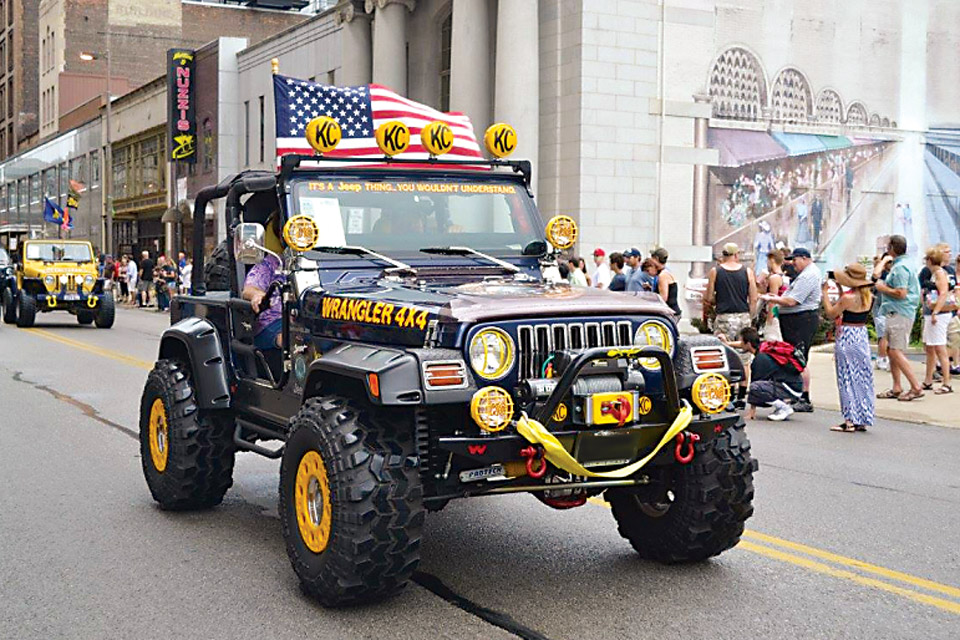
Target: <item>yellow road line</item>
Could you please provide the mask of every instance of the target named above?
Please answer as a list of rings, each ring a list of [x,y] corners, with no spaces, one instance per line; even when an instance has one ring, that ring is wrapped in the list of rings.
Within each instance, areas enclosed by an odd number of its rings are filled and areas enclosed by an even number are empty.
[[[153,367],[153,363],[134,358],[119,352],[91,345],[64,337],[60,335],[42,329],[31,328],[27,329],[20,329],[33,335],[56,342],[97,355],[115,360],[125,364],[150,371]]]
[[[960,614],[960,604],[887,583],[879,580],[840,569],[799,556],[765,546],[746,540],[741,540],[737,548],[750,551],[835,577],[851,580],[863,585],[875,587],[933,606],[955,613]],[[786,540],[751,530],[745,530],[744,537],[768,544],[789,549],[855,569],[954,597],[960,599],[960,589],[954,587],[836,554],[810,546]],[[592,497],[588,500],[594,504],[608,508],[610,504],[598,497]]]
[[[960,603],[954,602],[901,587],[879,580],[834,567],[806,558],[744,540],[741,540],[737,547],[774,559],[834,577],[844,579],[863,585],[875,588],[907,598],[923,604],[936,607],[955,614],[960,614]]]

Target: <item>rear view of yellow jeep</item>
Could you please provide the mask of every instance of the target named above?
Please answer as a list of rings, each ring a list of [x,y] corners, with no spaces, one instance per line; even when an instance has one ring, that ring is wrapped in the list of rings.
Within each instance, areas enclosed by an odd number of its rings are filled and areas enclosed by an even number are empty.
[[[104,290],[104,281],[98,277],[96,258],[90,242],[61,240],[27,240],[23,244],[17,260],[14,277],[3,290],[3,321],[22,327],[33,326],[37,313],[64,311],[74,314],[81,325],[95,324],[100,328],[111,328],[115,318],[115,307],[112,294]]]

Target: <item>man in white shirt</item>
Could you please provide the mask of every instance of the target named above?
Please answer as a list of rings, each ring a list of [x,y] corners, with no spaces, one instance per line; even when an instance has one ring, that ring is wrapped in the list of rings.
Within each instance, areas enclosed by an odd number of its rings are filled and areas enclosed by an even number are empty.
[[[575,257],[569,260],[569,270],[568,281],[572,286],[589,287],[585,275],[579,266],[579,259]]]
[[[601,289],[608,289],[612,278],[612,274],[609,265],[607,264],[605,251],[598,247],[593,251],[593,259],[596,266],[595,270],[591,273],[591,280],[593,287]]]

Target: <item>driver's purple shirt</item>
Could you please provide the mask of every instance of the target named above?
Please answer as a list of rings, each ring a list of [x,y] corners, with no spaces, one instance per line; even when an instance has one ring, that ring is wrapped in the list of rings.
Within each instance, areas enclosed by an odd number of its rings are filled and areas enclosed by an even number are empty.
[[[267,254],[264,259],[249,270],[244,283],[244,288],[251,286],[266,292],[273,282],[285,282],[285,276],[279,272],[280,264],[278,259],[272,255]],[[269,302],[269,307],[261,312],[257,319],[255,335],[260,333],[263,329],[281,317],[281,298],[279,290],[275,290]]]

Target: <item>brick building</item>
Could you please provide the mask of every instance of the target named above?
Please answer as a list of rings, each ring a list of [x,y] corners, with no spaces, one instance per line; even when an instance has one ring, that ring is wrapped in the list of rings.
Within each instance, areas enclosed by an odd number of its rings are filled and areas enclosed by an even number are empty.
[[[165,53],[171,47],[198,47],[221,36],[243,37],[255,42],[304,20],[306,16],[293,12],[214,2],[193,2],[185,0],[40,0],[37,26],[39,46],[37,59],[39,78],[40,139],[56,135],[60,129],[60,117],[106,92],[107,70],[107,51],[112,52],[110,78],[112,95],[121,95],[164,73]],[[81,53],[89,54],[92,60],[81,60]]]
[[[0,0],[0,160],[15,154],[18,149],[28,147],[36,142],[38,130],[38,109],[37,68],[32,64],[37,56],[38,44],[34,36],[37,32],[38,8],[36,0]]]

